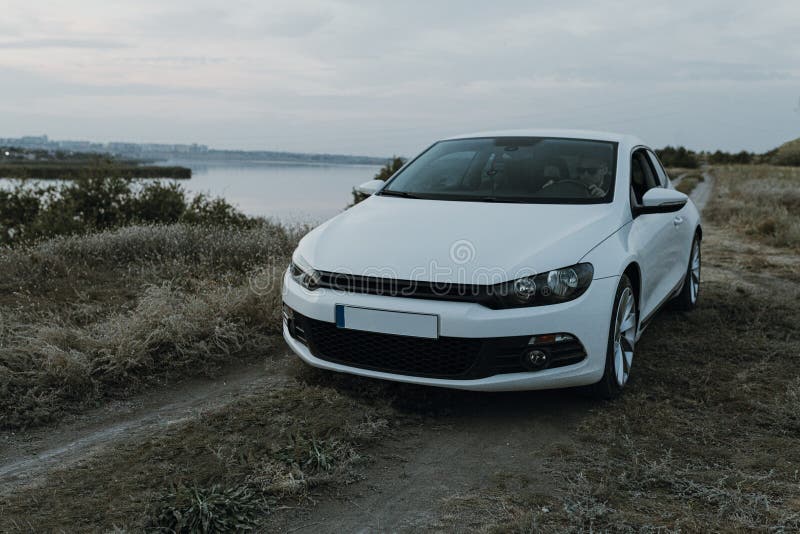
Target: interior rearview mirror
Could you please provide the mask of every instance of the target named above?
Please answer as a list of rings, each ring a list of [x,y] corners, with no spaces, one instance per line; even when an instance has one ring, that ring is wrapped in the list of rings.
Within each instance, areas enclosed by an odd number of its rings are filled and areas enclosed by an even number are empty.
[[[354,189],[359,193],[365,195],[371,195],[378,191],[385,183],[383,180],[376,180],[371,180],[361,184]]]
[[[648,190],[643,196],[641,205],[636,207],[634,211],[638,214],[655,213],[668,213],[678,211],[688,202],[688,196],[678,190],[655,187]]]

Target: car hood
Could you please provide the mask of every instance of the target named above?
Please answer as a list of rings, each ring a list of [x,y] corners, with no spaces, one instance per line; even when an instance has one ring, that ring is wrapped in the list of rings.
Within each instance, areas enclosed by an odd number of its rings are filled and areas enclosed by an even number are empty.
[[[301,240],[297,252],[316,270],[430,282],[495,283],[575,264],[592,248],[622,226],[612,204],[523,204],[446,201],[373,196],[316,228]]]

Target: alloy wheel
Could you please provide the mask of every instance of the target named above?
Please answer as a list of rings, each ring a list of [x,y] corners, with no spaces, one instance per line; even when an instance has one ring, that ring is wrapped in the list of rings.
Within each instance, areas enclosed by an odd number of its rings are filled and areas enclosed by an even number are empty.
[[[626,384],[630,375],[630,370],[634,353],[634,347],[637,327],[635,297],[630,287],[626,287],[620,296],[616,312],[616,316],[614,340],[614,367],[617,384],[621,387]]]
[[[699,291],[700,281],[701,260],[700,257],[700,245],[699,241],[695,241],[692,252],[690,279],[690,298],[692,303],[696,302]]]

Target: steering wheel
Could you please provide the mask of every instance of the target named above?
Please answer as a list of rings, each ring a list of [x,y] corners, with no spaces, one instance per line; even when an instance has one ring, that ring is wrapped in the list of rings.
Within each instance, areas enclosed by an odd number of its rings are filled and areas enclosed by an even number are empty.
[[[566,197],[577,196],[582,194],[591,197],[591,192],[588,185],[578,180],[568,179],[555,182],[551,185],[541,190],[542,196],[557,197]]]
[[[560,184],[572,184],[580,187],[587,192],[590,192],[590,189],[588,185],[583,182],[578,180],[568,179],[569,180],[565,180],[557,182],[553,185]]]

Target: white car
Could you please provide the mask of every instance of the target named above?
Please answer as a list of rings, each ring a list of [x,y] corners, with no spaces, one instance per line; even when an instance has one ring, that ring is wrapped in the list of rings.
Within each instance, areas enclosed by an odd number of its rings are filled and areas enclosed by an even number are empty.
[[[674,189],[654,152],[633,136],[593,132],[524,130],[465,135],[438,141],[384,182],[375,180],[358,187],[370,197],[308,233],[300,242],[283,283],[284,337],[293,351],[309,364],[329,370],[410,383],[483,391],[528,390],[593,385],[596,394],[608,398],[619,394],[629,380],[636,342],[659,307],[670,301],[687,311],[696,305],[699,290],[701,226],[698,210],[687,196]]]

